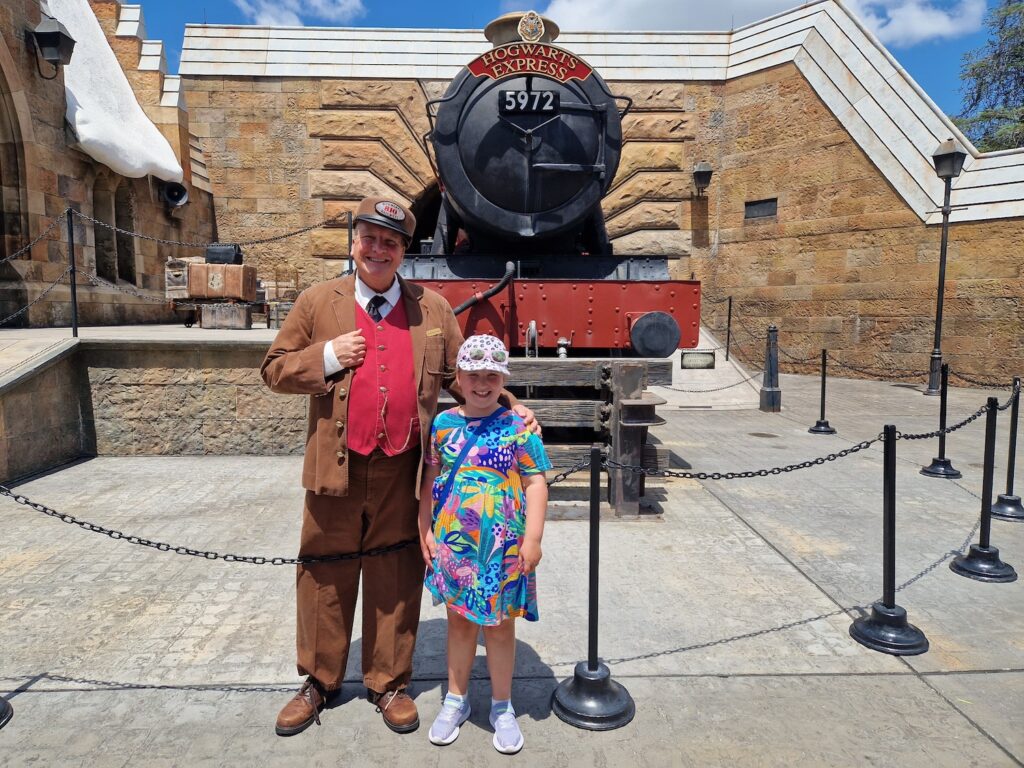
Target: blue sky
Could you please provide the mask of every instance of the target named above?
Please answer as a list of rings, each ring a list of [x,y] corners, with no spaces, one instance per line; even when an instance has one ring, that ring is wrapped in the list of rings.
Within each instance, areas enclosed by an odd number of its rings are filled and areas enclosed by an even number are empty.
[[[489,21],[507,10],[525,9],[528,5],[510,0],[444,0],[436,4],[411,0],[184,0],[141,0],[148,38],[164,40],[170,71],[176,73],[185,23],[248,24],[256,23],[388,27],[481,28]],[[960,71],[963,54],[984,44],[987,36],[982,23],[985,11],[995,0],[847,0],[847,5],[855,10],[923,89],[947,113],[956,114],[961,110]],[[534,9],[547,13],[565,29],[654,29],[723,30],[755,21],[799,4],[797,0],[723,0],[713,3],[686,0],[537,0]]]

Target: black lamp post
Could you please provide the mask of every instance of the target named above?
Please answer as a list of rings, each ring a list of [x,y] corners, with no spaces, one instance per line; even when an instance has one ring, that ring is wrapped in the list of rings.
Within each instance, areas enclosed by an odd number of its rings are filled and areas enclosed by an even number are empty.
[[[33,29],[28,31],[26,38],[33,41],[37,54],[54,67],[54,74],[47,78],[40,69],[40,75],[46,79],[55,79],[59,66],[69,64],[76,41],[72,37],[67,30],[56,18],[44,15],[43,20]],[[37,69],[39,67],[37,58]]]
[[[712,166],[707,161],[700,161],[693,167],[693,178],[696,191],[698,197],[702,196],[709,185],[713,174]]]
[[[937,176],[944,181],[944,200],[942,210],[942,222],[934,342],[930,362],[928,387],[923,393],[927,395],[939,395],[941,391],[941,369],[942,363],[941,342],[945,273],[947,251],[949,216],[951,211],[950,200],[952,179],[960,175],[966,156],[964,149],[955,139],[949,138],[938,146],[933,155],[933,159]]]

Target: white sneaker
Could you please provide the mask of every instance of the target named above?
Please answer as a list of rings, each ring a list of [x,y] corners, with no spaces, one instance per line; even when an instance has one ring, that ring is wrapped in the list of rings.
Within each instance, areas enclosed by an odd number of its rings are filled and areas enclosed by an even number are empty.
[[[447,703],[443,705],[429,731],[428,737],[431,743],[442,746],[451,744],[458,738],[460,727],[469,717],[471,713],[471,708],[467,699],[464,709]]]
[[[520,751],[524,745],[524,737],[518,725],[514,711],[507,711],[490,720],[495,732],[492,742],[495,749],[501,754],[514,754]]]

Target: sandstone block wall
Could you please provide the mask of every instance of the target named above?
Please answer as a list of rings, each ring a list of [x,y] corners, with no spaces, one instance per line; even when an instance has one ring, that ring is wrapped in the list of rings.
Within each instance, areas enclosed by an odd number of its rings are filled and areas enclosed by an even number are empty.
[[[76,459],[99,455],[301,455],[305,449],[307,397],[280,395],[269,392],[257,371],[267,349],[265,344],[114,342],[83,339],[73,350],[27,377],[0,389],[0,484],[46,470]]]
[[[796,356],[813,356],[824,345],[845,361],[868,367],[926,369],[934,315],[939,228],[926,226],[894,192],[791,63],[723,83],[611,82],[611,92],[631,96],[634,106],[624,121],[624,144],[619,170],[603,206],[617,254],[669,256],[674,277],[702,279],[708,297],[734,296],[736,313],[758,336],[771,321],[781,327],[781,343]],[[182,80],[210,162],[222,239],[242,239],[284,232],[347,213],[364,194],[389,194],[415,206],[425,205],[435,182],[421,139],[427,129],[426,102],[443,94],[447,82],[192,77]],[[1005,376],[1024,367],[1024,318],[1021,311],[1023,218],[951,227],[943,350],[954,365],[974,375]],[[336,275],[345,265],[349,237],[342,221],[290,240],[247,250],[263,279],[274,279],[273,270],[298,270],[303,286]],[[700,159],[710,161],[715,173],[706,197],[695,196],[691,169]],[[779,201],[776,217],[744,220],[745,203],[773,198]],[[724,329],[724,305],[705,304],[705,322],[718,332]],[[749,359],[758,359],[764,342],[760,337],[745,350]]]
[[[95,453],[102,455],[300,455],[304,451],[306,431],[306,397],[271,394],[259,376],[259,370],[267,345],[203,343],[199,345],[85,342],[82,358],[91,406],[90,430],[95,436]]]
[[[941,228],[924,225],[894,192],[793,65],[785,65],[727,83],[719,89],[717,109],[696,115],[698,123],[718,128],[699,133],[693,151],[707,157],[716,171],[707,199],[708,242],[696,248],[684,268],[696,272],[708,297],[734,296],[734,312],[759,338],[745,346],[748,359],[760,359],[764,344],[762,332],[770,322],[780,326],[780,344],[799,357],[813,356],[824,346],[840,360],[879,369],[926,370],[932,345]],[[953,368],[989,379],[1007,378],[1024,369],[1024,251],[1024,217],[1016,219],[951,225],[948,251],[942,350]],[[775,217],[744,220],[744,203],[771,198],[779,202]],[[724,335],[725,305],[705,305],[705,322]],[[795,369],[783,356],[784,368]]]
[[[0,389],[0,483],[4,483],[61,465],[89,453],[90,441],[87,426],[89,418],[89,398],[82,369],[73,354],[56,361],[30,378]]]

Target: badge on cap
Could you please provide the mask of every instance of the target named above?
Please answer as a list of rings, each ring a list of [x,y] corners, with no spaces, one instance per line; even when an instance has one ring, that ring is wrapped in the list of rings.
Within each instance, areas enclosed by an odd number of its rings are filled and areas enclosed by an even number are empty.
[[[396,221],[403,221],[405,218],[405,212],[394,202],[382,201],[375,204],[375,210],[383,216]]]

